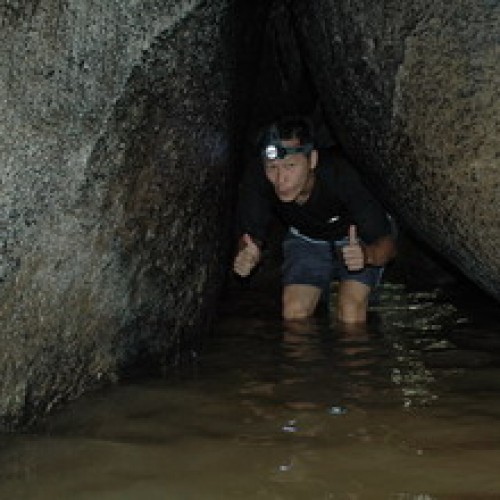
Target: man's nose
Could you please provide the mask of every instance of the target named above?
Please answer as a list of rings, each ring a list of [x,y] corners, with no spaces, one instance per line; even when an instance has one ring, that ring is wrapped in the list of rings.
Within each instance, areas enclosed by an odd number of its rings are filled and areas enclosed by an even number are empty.
[[[280,184],[284,179],[284,172],[281,166],[278,165],[276,168],[276,181],[275,179],[276,184]]]

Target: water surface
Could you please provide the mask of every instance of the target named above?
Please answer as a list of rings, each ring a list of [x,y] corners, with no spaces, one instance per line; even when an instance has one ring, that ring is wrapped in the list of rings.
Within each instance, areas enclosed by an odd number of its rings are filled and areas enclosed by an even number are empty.
[[[488,306],[475,317],[438,291],[411,293],[396,285],[384,285],[379,303],[371,308],[368,327],[346,330],[324,315],[307,322],[285,324],[277,318],[277,302],[253,290],[242,290],[223,305],[216,329],[192,369],[178,377],[127,384],[82,398],[52,417],[42,432],[3,438],[0,450],[0,499],[152,499],[396,499],[403,500],[500,499],[500,352],[496,338],[498,316],[495,306]]]

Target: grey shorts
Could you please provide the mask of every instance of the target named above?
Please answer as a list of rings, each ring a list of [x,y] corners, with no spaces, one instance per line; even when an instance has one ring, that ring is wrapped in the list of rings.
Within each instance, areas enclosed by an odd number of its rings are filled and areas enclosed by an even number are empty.
[[[350,280],[358,281],[365,284],[372,288],[376,287],[381,280],[384,267],[367,267],[360,271],[350,272],[332,249],[331,243],[323,240],[313,240],[291,229],[287,234],[283,242],[284,259],[282,269],[283,285],[300,284],[312,285],[328,293],[330,281],[337,280],[341,281]],[[339,240],[334,243],[337,248],[346,244],[348,240]]]

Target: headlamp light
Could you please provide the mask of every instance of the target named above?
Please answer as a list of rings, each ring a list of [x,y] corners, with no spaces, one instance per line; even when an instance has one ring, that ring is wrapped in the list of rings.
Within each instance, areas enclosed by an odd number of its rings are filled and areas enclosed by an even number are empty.
[[[287,155],[301,153],[307,155],[313,150],[313,144],[307,143],[298,147],[286,147],[278,143],[269,143],[263,150],[263,155],[264,159],[269,160],[284,159]]]
[[[275,160],[282,157],[281,156],[282,152],[279,151],[279,146],[273,145],[275,144],[270,144],[265,148],[264,153],[264,157],[269,160]]]

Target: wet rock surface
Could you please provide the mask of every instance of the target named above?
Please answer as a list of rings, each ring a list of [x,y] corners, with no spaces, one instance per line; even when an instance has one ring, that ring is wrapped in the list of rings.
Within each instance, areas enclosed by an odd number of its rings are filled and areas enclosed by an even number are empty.
[[[34,2],[9,2],[0,7],[2,60],[0,146],[2,170],[1,226],[0,416],[5,427],[29,422],[35,416],[101,382],[115,379],[129,364],[139,359],[160,365],[208,328],[228,251],[232,191],[230,143],[234,142],[232,122],[237,63],[234,56],[239,21],[232,13],[236,3],[224,1],[56,2],[45,0]],[[240,85],[238,99],[242,99],[247,87]],[[255,16],[262,12],[256,4]]]
[[[271,2],[144,0],[137,2],[14,1],[8,0],[0,7],[1,79],[0,163],[2,167],[0,210],[0,427],[17,426],[104,381],[116,380],[135,360],[155,367],[169,363],[208,329],[220,286],[227,268],[234,187],[244,162],[233,161],[248,128],[284,112],[311,112],[323,128],[325,144],[334,137],[363,171],[372,189],[398,217],[405,230],[414,233],[494,296],[500,299],[498,143],[498,67],[495,56],[499,19],[498,2],[467,2],[452,6],[424,0],[407,5],[377,4],[364,1]],[[421,274],[415,268],[409,260],[402,275]],[[427,274],[436,276],[432,262]],[[447,273],[438,278],[448,283]]]
[[[422,239],[495,297],[500,298],[500,223],[499,141],[500,123],[499,69],[497,48],[500,25],[500,3],[468,1],[452,4],[444,1],[386,2],[321,0],[311,3],[291,1],[295,23],[303,52],[303,61],[307,65],[328,122],[341,144],[370,180],[372,188],[399,218],[402,225]]]

